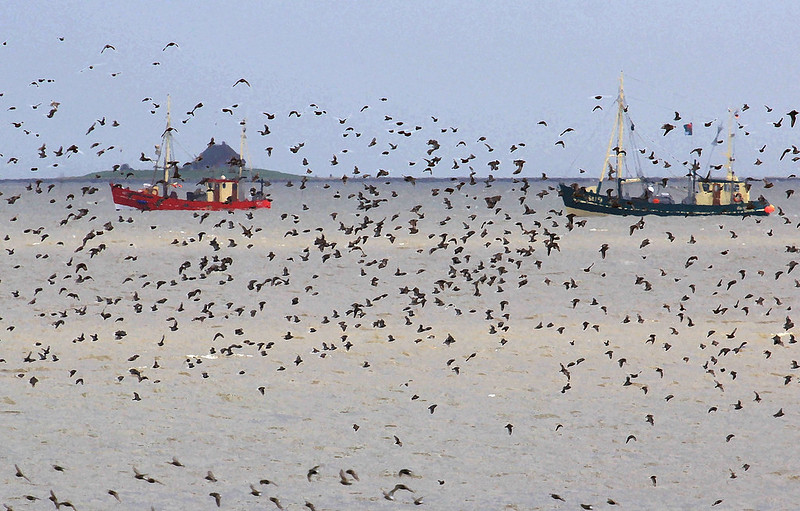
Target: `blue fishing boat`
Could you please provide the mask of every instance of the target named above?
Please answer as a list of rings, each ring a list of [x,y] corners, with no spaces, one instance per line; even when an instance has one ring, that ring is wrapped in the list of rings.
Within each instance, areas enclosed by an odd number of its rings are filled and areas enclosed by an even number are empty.
[[[750,198],[750,184],[740,180],[735,174],[733,168],[733,122],[729,122],[728,147],[724,168],[726,172],[725,177],[712,177],[710,169],[705,177],[698,174],[699,166],[696,162],[689,169],[686,186],[680,197],[673,197],[674,183],[668,188],[668,178],[646,178],[636,160],[635,175],[627,171],[627,150],[623,143],[626,137],[633,139],[634,125],[628,116],[628,110],[623,91],[623,80],[621,75],[617,105],[616,125],[609,142],[604,164],[597,186],[559,183],[559,192],[569,213],[580,215],[598,214],[680,216],[724,215],[742,216],[755,215],[762,216],[770,214],[775,209],[764,197]],[[635,157],[639,151],[633,150]]]

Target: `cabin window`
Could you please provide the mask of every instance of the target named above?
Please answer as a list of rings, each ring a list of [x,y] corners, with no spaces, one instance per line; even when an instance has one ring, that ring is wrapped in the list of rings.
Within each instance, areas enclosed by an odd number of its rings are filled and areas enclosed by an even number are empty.
[[[705,192],[709,192],[709,184],[707,183],[703,183],[702,186],[703,191]]]

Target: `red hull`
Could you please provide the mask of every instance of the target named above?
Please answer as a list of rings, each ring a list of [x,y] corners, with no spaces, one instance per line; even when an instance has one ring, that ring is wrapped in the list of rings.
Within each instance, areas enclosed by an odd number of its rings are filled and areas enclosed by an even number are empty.
[[[111,187],[113,202],[118,206],[126,206],[145,211],[160,210],[235,210],[271,208],[271,201],[267,199],[242,201],[236,200],[228,202],[206,201],[166,197],[122,187],[121,185],[112,183]]]

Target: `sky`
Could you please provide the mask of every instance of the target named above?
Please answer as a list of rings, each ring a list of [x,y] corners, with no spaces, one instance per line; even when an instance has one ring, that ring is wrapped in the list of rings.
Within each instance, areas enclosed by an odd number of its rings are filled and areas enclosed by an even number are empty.
[[[800,107],[797,27],[800,3],[785,1],[759,3],[675,1],[545,2],[526,1],[230,2],[4,1],[0,13],[3,23],[0,40],[0,178],[75,176],[123,165],[148,169],[165,126],[167,95],[170,99],[177,159],[189,163],[213,139],[238,149],[242,121],[247,122],[247,161],[254,167],[318,177],[368,175],[452,177],[470,175],[505,177],[595,177],[600,173],[613,123],[619,77],[624,71],[625,93],[637,131],[660,157],[644,164],[648,174],[672,176],[686,173],[680,163],[695,158],[692,149],[703,148],[701,163],[706,165],[723,152],[713,147],[718,127],[731,109],[738,110],[735,144],[739,176],[792,176],[800,164],[793,152],[780,159],[785,149],[800,141],[787,113]],[[682,125],[692,122],[693,136],[685,136]],[[664,135],[661,126],[669,122],[678,128]],[[678,162],[665,170],[662,161]]]

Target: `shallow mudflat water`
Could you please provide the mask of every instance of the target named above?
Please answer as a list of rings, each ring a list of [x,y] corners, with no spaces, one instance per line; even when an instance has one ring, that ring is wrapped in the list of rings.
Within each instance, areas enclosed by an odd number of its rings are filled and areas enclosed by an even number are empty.
[[[567,218],[549,181],[492,181],[347,181],[272,182],[272,210],[226,213],[116,211],[103,183],[8,183],[0,187],[0,222],[4,235],[0,257],[0,420],[4,439],[0,455],[0,501],[13,509],[48,509],[50,495],[79,509],[217,509],[253,509],[393,509],[417,504],[434,509],[603,509],[791,509],[800,494],[800,464],[794,454],[800,426],[797,332],[799,208],[789,180],[762,191],[780,210],[766,218],[647,218],[612,217]]]

